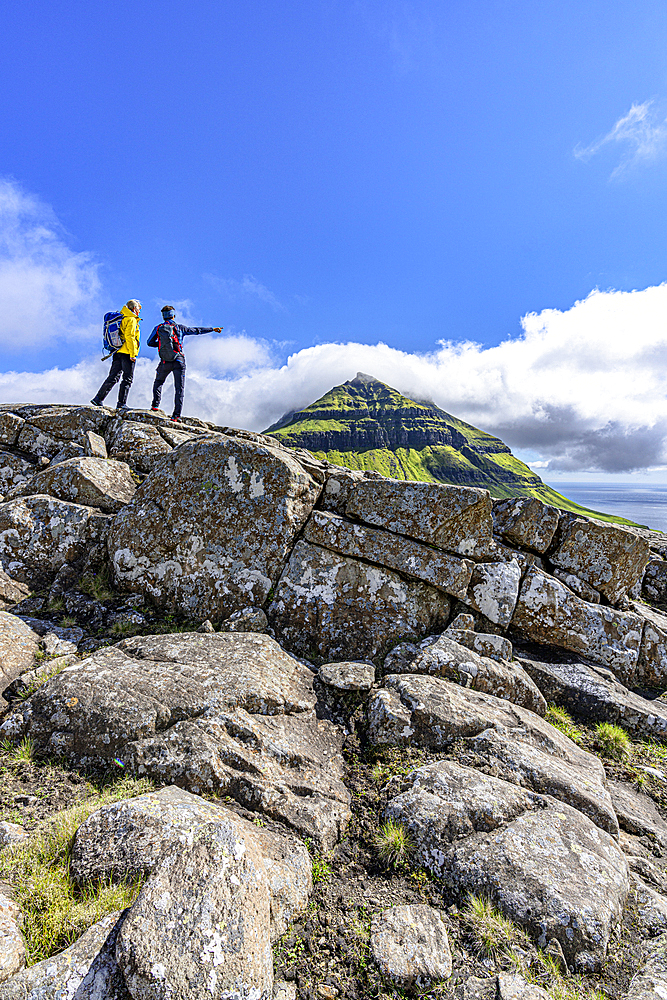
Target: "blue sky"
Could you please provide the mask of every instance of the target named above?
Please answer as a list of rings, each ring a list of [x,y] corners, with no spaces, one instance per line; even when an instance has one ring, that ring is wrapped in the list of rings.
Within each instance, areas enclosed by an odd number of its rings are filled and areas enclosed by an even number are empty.
[[[667,412],[662,388],[667,370],[664,324],[667,235],[667,5],[656,2],[558,2],[310,0],[306,2],[120,3],[35,2],[3,5],[0,122],[0,395],[4,398],[87,400],[103,378],[96,341],[101,313],[135,296],[144,302],[145,328],[153,326],[163,300],[176,301],[185,320],[225,326],[224,335],[192,347],[186,409],[229,423],[260,427],[362,368],[500,434],[539,470],[568,477],[591,470],[617,476],[644,466],[665,479]],[[143,350],[133,402],[145,401],[152,373],[152,352]]]

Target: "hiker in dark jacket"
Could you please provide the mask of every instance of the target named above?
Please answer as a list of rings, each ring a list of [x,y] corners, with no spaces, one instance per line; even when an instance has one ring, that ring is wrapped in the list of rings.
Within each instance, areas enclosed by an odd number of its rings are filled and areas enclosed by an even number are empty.
[[[175,323],[174,319],[176,312],[173,306],[164,306],[161,311],[163,319],[162,323],[155,327],[147,342],[148,347],[158,347],[160,358],[153,387],[152,411],[159,411],[163,384],[168,374],[173,372],[175,389],[174,410],[171,419],[176,420],[180,419],[183,403],[186,365],[181,338],[188,335],[198,335],[214,332],[221,332],[222,328],[186,327]]]

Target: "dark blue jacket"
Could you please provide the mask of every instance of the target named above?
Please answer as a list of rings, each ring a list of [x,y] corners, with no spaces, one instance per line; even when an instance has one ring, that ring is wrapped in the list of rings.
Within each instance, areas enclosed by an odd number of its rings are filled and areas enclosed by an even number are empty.
[[[174,341],[175,353],[183,355],[182,337],[189,335],[199,335],[213,332],[214,328],[195,327],[191,328],[180,325],[170,321],[169,324],[174,330]],[[146,343],[148,347],[155,348],[159,347],[157,333],[158,327],[165,324],[159,323],[153,330]],[[176,343],[178,347],[176,350]]]

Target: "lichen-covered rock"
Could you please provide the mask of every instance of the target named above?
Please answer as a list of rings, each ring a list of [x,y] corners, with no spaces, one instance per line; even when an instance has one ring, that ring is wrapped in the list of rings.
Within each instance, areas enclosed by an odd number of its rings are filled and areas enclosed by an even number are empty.
[[[611,837],[581,813],[562,803],[554,803],[548,807],[525,812],[505,826],[490,833],[478,833],[452,846],[442,859],[432,859],[428,865],[449,883],[463,899],[467,893],[487,896],[509,918],[525,928],[543,949],[552,938],[558,939],[568,964],[585,973],[600,969],[612,933],[619,922],[629,887],[629,874],[624,855]]]
[[[497,981],[497,994],[498,1000],[550,1000],[550,994],[545,990],[533,983],[529,983],[519,974],[506,973],[498,974]]]
[[[49,585],[58,570],[66,563],[83,562],[91,548],[103,540],[108,527],[109,517],[88,507],[59,500],[46,496],[37,495],[8,501],[0,505],[0,566],[10,577],[37,589]]]
[[[117,911],[108,915],[88,929],[76,942],[64,951],[27,968],[15,975],[2,986],[2,1000],[82,1000],[133,1000],[125,985],[124,979],[116,961],[115,952],[118,933],[128,911],[121,913]]]
[[[0,821],[0,848],[23,841],[29,836],[23,827],[17,824],[6,821]]]
[[[256,843],[241,834],[235,823],[228,821],[194,832],[191,844],[166,858],[145,884],[119,933],[116,952],[118,962],[134,1000],[165,1000],[173,996],[197,1000],[271,1000],[273,975],[270,929],[270,898],[263,855]]]
[[[374,916],[371,925],[370,945],[374,960],[383,976],[405,989],[416,985],[425,986],[434,981],[448,980],[452,972],[452,958],[446,926],[439,912],[427,904],[394,906]]]
[[[0,691],[5,689],[12,681],[33,666],[40,640],[38,635],[27,625],[16,616],[0,611],[0,686]],[[4,705],[4,698],[0,704]]]
[[[599,604],[601,596],[599,592],[589,584],[572,573],[557,567],[552,567],[552,576],[563,583],[577,596],[583,600],[592,603]]]
[[[6,411],[0,414],[0,445],[5,445],[14,446],[24,422],[22,418],[12,412]]]
[[[261,608],[249,607],[236,611],[228,618],[219,624],[219,631],[230,632],[263,632],[267,630],[268,626],[268,620],[264,611]],[[213,626],[210,631],[214,631]]]
[[[108,456],[105,439],[101,435],[89,430],[83,433],[83,443],[84,453],[88,456],[104,459],[107,459]]]
[[[480,656],[496,660],[500,662],[505,661],[509,663],[513,657],[513,647],[511,641],[504,636],[488,633],[478,633],[473,630],[474,625],[467,629],[455,628],[450,625],[445,631],[444,635],[460,645],[464,646]]]
[[[465,599],[473,568],[472,562],[387,531],[356,524],[334,514],[321,511],[314,511],[305,527],[303,536],[306,541],[346,556],[376,563],[432,585],[455,597]]]
[[[631,981],[627,994],[627,1000],[663,1000],[667,993],[667,932],[652,941],[645,942],[644,949],[645,961]]]
[[[375,681],[375,668],[366,662],[343,661],[323,664],[317,675],[315,685],[323,704],[328,710],[334,720],[344,724],[359,706],[367,699]]]
[[[150,424],[132,420],[116,419],[107,429],[107,442],[108,452],[111,457],[128,464],[142,472],[149,473],[161,458],[171,453],[172,447],[161,435],[158,429]]]
[[[35,464],[14,453],[0,450],[0,494],[6,496],[11,490],[24,484],[35,474],[38,468]]]
[[[546,552],[553,538],[559,523],[560,511],[532,497],[516,497],[493,502],[493,518],[494,530],[511,544],[542,554]]]
[[[623,680],[631,681],[636,674],[643,623],[638,615],[584,602],[561,583],[538,569],[530,568],[524,578],[511,624],[512,629],[531,641],[564,648],[610,668]]]
[[[620,827],[627,832],[639,836],[647,835],[655,839],[663,848],[667,848],[667,824],[660,814],[654,802],[650,797],[626,783],[610,780],[608,784],[614,807],[617,814]]]
[[[110,411],[89,405],[75,407],[54,405],[41,407],[38,412],[28,414],[31,425],[52,436],[67,441],[73,441],[83,446],[86,433],[91,432],[102,435],[110,422]]]
[[[430,674],[449,679],[472,689],[489,693],[542,715],[546,713],[546,702],[534,682],[520,665],[491,659],[480,655],[444,634],[435,641],[417,645],[406,643],[394,647],[385,659],[383,670],[388,673]]]
[[[667,615],[640,602],[631,602],[631,609],[644,621],[644,626],[637,668],[637,680],[649,687],[656,687],[663,688],[667,686]]]
[[[262,853],[270,891],[270,936],[275,941],[305,909],[312,887],[312,864],[306,847],[299,839],[262,829],[233,813],[222,804],[211,802],[175,786],[169,787],[106,806],[91,815],[77,830],[71,852],[71,873],[75,880],[107,879],[117,882],[148,876],[167,854],[177,854],[190,843],[197,832],[219,823],[234,828],[238,837],[253,843]]]
[[[22,425],[16,441],[16,447],[20,450],[37,458],[51,459],[60,451],[63,445],[63,440],[52,436],[27,421]]]
[[[553,702],[566,708],[576,716],[590,720],[619,724],[635,736],[662,739],[667,738],[667,704],[663,704],[660,699],[648,700],[629,690],[619,682],[610,670],[583,662],[572,654],[565,653],[557,657],[552,651],[520,649],[518,658],[525,670],[532,678],[548,702]]]
[[[562,756],[534,745],[517,730],[505,733],[490,729],[466,741],[471,749],[482,758],[498,777],[560,800],[584,813],[598,826],[618,839],[619,827],[611,796],[607,787],[604,768],[598,757],[580,749],[570,742],[562,744]]]
[[[4,982],[23,968],[26,962],[26,953],[25,946],[19,925],[21,917],[20,908],[17,903],[0,892],[0,983]]]
[[[400,638],[409,635],[417,636],[444,629],[449,612],[449,600],[440,590],[420,582],[407,581],[391,570],[346,557],[303,541],[298,541],[279,580],[273,601],[268,610],[269,620],[283,644],[304,657],[330,659],[371,659],[381,654]]]
[[[133,773],[150,776],[163,784],[176,783],[197,794],[204,791],[231,796],[247,808],[264,812],[330,849],[349,819],[349,795],[342,782],[341,733],[329,722],[315,718],[311,671],[283,651],[271,637],[255,633],[225,634],[186,633],[160,636],[137,636],[99,651],[82,662],[63,670],[9,712],[0,728],[2,736],[15,740],[26,734],[50,752],[65,755],[84,764],[117,759]]]
[[[161,463],[135,494],[134,500],[115,517],[108,540],[117,585],[149,596],[158,606],[177,608],[194,618],[223,617],[250,604],[261,606],[276,582],[295,539],[315,503],[320,487],[284,450],[263,447],[217,434],[182,445]]]
[[[28,597],[30,590],[26,585],[18,582],[10,578],[4,570],[0,570],[0,610],[5,606],[10,606],[15,605]]]
[[[649,600],[662,603],[667,600],[667,560],[654,558],[648,563],[643,577],[642,586],[642,592]]]
[[[345,508],[346,515],[364,522],[463,556],[484,557],[492,544],[492,505],[488,491],[474,488],[381,478],[377,480],[364,479],[352,484]]]
[[[464,599],[465,603],[494,623],[506,627],[511,619],[516,605],[521,579],[521,571],[516,560],[508,562],[482,563],[475,565],[467,595]]]
[[[548,554],[552,564],[572,573],[584,580],[601,593],[614,605],[642,576],[649,557],[648,541],[616,525],[582,519],[573,514],[566,514],[560,519],[555,548]]]
[[[667,931],[667,898],[650,886],[645,884],[641,877],[631,871],[630,879],[631,883],[631,891],[630,898],[634,905],[637,915],[638,930],[646,937],[654,937],[659,934]]]
[[[66,460],[37,473],[33,478],[13,492],[13,496],[26,496],[38,494],[50,495],[59,499],[100,509],[107,513],[115,513],[131,501],[137,488],[127,463],[92,457],[75,458]]]
[[[83,458],[85,454],[84,448],[80,445],[72,441],[67,441],[62,443],[61,447],[57,454],[51,459],[51,468],[68,461],[73,458]]]

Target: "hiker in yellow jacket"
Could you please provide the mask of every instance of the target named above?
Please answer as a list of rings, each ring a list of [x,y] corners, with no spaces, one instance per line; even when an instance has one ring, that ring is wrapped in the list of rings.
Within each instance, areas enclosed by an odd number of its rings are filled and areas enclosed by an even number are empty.
[[[141,303],[135,299],[130,299],[121,311],[123,317],[120,328],[125,342],[113,355],[109,375],[91,401],[92,405],[99,406],[115,384],[121,379],[116,409],[118,413],[128,410],[126,403],[133,377],[136,358],[139,352],[140,344],[139,314],[142,307]]]

